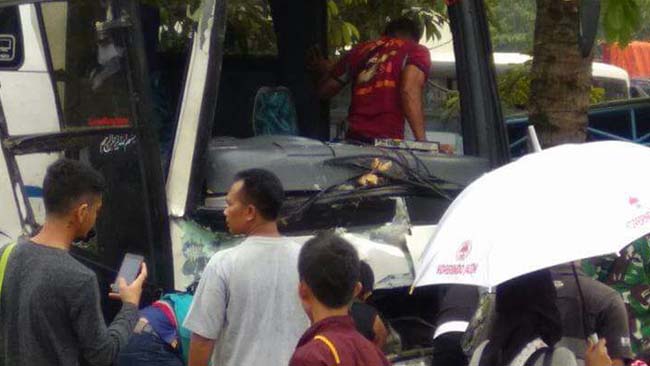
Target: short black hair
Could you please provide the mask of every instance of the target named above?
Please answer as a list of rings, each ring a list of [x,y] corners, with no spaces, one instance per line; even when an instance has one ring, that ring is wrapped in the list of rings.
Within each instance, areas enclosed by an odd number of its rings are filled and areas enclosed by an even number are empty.
[[[284,200],[284,190],[280,179],[273,173],[267,170],[261,169],[250,169],[239,172],[235,177],[235,181],[243,181],[243,186],[242,190],[246,201],[254,206],[259,211],[261,216],[268,220],[277,220]]]
[[[401,17],[390,21],[386,26],[383,35],[390,37],[395,37],[401,33],[409,35],[416,43],[421,39],[423,31],[423,27],[416,21],[412,19],[405,17]]]
[[[368,263],[364,261],[360,261],[360,281],[362,285],[363,291],[365,293],[373,291],[374,287],[374,273],[372,269]]]
[[[47,169],[43,184],[43,197],[46,214],[62,215],[68,213],[79,200],[83,199],[88,195],[101,195],[105,190],[105,181],[102,175],[93,168],[78,161],[64,158],[58,160],[50,165]]]
[[[298,270],[301,281],[305,282],[309,287],[318,301],[330,308],[339,308],[350,303],[354,295],[355,286],[359,280],[360,269],[360,262],[356,249],[344,239],[332,233],[321,233],[305,243],[301,250],[298,261]]]

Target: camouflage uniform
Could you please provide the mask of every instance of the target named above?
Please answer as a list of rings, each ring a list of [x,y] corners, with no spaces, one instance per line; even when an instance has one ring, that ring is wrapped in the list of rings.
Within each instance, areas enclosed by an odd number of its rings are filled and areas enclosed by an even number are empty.
[[[650,235],[636,240],[622,251],[620,256],[608,256],[583,261],[583,268],[587,274],[610,286],[619,292],[622,296],[626,305],[629,319],[629,327],[631,335],[632,347],[638,358],[648,361],[650,357]]]

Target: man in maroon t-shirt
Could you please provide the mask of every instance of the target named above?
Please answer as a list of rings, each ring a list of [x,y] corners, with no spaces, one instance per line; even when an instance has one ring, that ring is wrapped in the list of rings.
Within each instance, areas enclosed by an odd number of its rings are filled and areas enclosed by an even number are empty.
[[[424,86],[431,67],[430,53],[427,48],[418,44],[422,32],[420,27],[411,19],[401,18],[390,22],[381,38],[357,45],[332,67],[322,61],[316,68],[327,75],[319,82],[318,94],[323,98],[328,99],[334,96],[348,83],[352,83],[352,98],[348,118],[349,128],[346,135],[347,139],[370,142],[376,138],[385,138],[404,139],[404,118],[408,122],[417,141],[426,141],[424,115],[422,101]]]
[[[353,319],[348,315],[353,296],[362,289],[359,282],[360,264],[357,252],[347,241],[333,234],[321,234],[308,241],[301,250],[298,261],[298,269],[300,278],[299,295],[304,309],[313,324],[302,336],[288,366],[386,366],[390,365],[381,350],[357,331]]]

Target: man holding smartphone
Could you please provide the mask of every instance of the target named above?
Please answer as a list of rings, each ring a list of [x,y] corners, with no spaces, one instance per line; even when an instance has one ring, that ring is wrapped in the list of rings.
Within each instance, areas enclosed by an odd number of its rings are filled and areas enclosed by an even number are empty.
[[[6,267],[0,300],[0,365],[9,366],[37,365],[42,366],[61,366],[78,365],[81,358],[91,365],[111,365],[120,350],[126,343],[138,318],[138,307],[147,270],[143,263],[139,276],[129,285],[123,278],[118,279],[119,293],[109,295],[124,302],[122,308],[110,326],[106,327],[100,307],[100,295],[96,274],[74,259],[69,253],[73,241],[86,237],[94,225],[102,205],[102,196],[105,186],[104,178],[95,170],[77,161],[62,158],[48,168],[43,185],[43,197],[46,213],[45,223],[37,235],[29,239],[21,239],[11,252]]]

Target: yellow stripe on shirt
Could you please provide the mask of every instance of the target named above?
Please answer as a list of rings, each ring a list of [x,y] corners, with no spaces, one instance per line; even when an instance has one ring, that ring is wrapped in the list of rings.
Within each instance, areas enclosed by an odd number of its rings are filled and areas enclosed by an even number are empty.
[[[335,359],[336,365],[340,365],[340,359],[337,351],[332,342],[324,336],[320,335],[318,335],[314,337],[315,340],[319,340],[323,342],[330,350]]]

